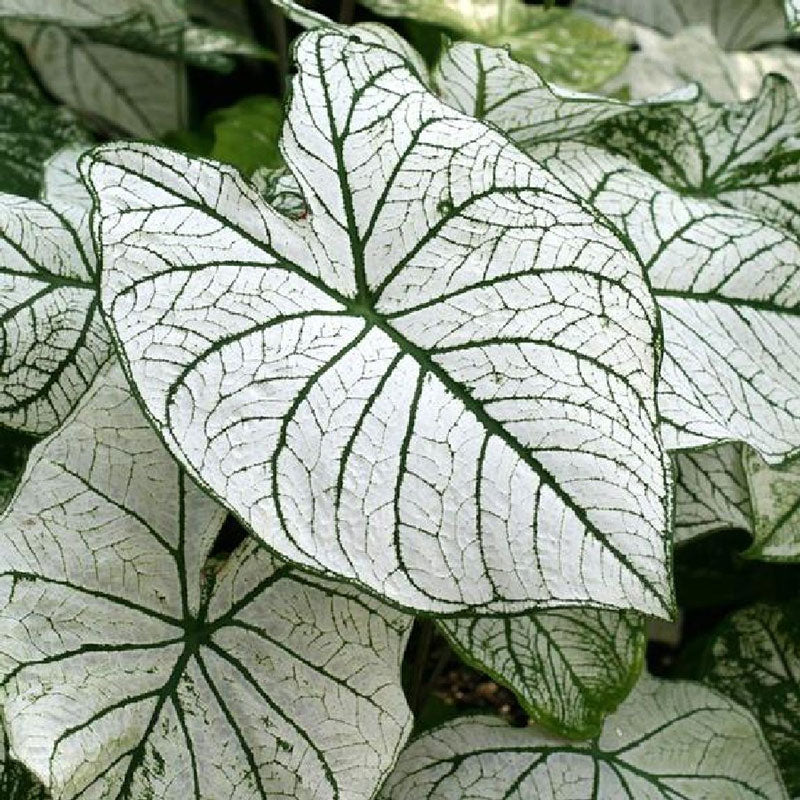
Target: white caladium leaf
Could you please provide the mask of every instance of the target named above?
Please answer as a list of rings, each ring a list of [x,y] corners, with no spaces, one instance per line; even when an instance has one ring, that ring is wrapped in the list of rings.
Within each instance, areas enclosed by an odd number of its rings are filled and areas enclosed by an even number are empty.
[[[23,45],[31,63],[48,90],[68,106],[80,113],[126,133],[145,138],[157,138],[169,131],[182,127],[185,119],[185,69],[179,61],[144,54],[92,39],[89,33],[80,29],[48,24],[15,22],[6,24],[6,30]]]
[[[63,800],[121,800],[125,798],[275,800],[291,797],[300,800],[370,800],[394,762],[412,724],[400,683],[400,660],[412,619],[358,594],[353,588],[295,574],[254,541],[246,541],[222,565],[206,560],[226,513],[188,480],[166,451],[130,393],[126,380],[116,365],[102,375],[64,426],[33,451],[25,476],[0,525],[1,693],[13,753]]]
[[[734,443],[724,443],[712,447],[677,453],[673,456],[676,487],[675,494],[675,519],[674,542],[680,544],[719,530],[737,528],[752,531],[749,490],[742,460],[742,445]]]
[[[40,435],[53,429],[69,414],[110,355],[111,342],[98,308],[96,262],[88,224],[90,199],[85,189],[76,185],[75,149],[54,157],[45,170],[44,202],[0,194],[0,277],[3,289],[0,293],[0,424]]]
[[[727,0],[723,3],[716,0],[576,0],[576,7],[611,17],[624,17],[641,24],[668,34],[674,34],[687,27],[702,25],[710,28],[723,47],[730,50],[746,50],[756,45],[785,39],[787,31],[782,4],[785,0]],[[702,56],[696,53],[695,58]]]
[[[309,214],[296,223],[277,213],[234,170],[143,144],[99,147],[86,170],[99,202],[97,220],[103,255],[102,301],[147,412],[169,446],[194,475],[279,553],[298,563],[351,579],[405,606],[444,613],[476,608],[499,611],[582,602],[668,614],[672,606],[665,538],[668,468],[655,430],[653,304],[638,266],[621,243],[558,182],[493,130],[446,107],[429,93],[406,61],[393,52],[327,29],[306,33],[295,48],[299,66],[281,149],[306,198]]]
[[[55,23],[78,27],[102,27],[137,21],[148,21],[154,25],[179,20],[185,13],[185,0],[104,0],[100,2],[94,0],[21,0],[0,0],[0,17]]]
[[[783,606],[757,605],[735,613],[718,628],[709,644],[704,667],[704,680],[754,712],[777,759],[789,791],[794,794],[800,791],[800,702],[800,606],[796,604]]]
[[[520,147],[527,148],[540,142],[574,138],[593,129],[603,121],[629,112],[638,105],[592,94],[574,92],[549,83],[528,67],[514,59],[507,50],[462,41],[445,50],[433,71],[432,78],[441,99],[462,112],[501,127]],[[650,102],[655,105],[695,101],[699,95],[696,87],[689,87]]]
[[[685,800],[783,800],[788,797],[764,737],[750,713],[716,692],[698,684],[660,681],[644,677],[624,705],[609,718],[599,738],[583,743],[559,739],[533,728],[511,728],[498,718],[480,716],[457,719],[421,736],[407,748],[382,792],[381,800],[577,800],[672,800],[678,798]]]
[[[771,73],[780,74],[789,79],[796,88],[800,86],[800,54],[786,47],[772,47],[750,52],[727,52],[722,50],[710,30],[702,27],[688,28],[671,37],[666,37],[652,30],[635,26],[633,32],[636,49],[625,68],[604,87],[604,91],[626,90],[635,100],[672,91],[691,82],[699,83],[708,97],[721,102],[746,101],[759,94],[764,78]]]
[[[770,77],[759,97],[748,103],[729,106],[701,100],[692,103],[640,104],[620,114],[618,104],[591,104],[585,97],[543,92],[540,79],[520,65],[498,58],[490,60],[491,81],[477,57],[443,60],[445,70],[435,83],[444,86],[449,75],[458,75],[456,91],[444,90],[453,104],[470,108],[470,76],[473,109],[481,112],[608,217],[635,246],[648,272],[661,310],[666,350],[659,399],[670,449],[704,446],[720,441],[745,441],[770,462],[780,461],[800,447],[800,362],[789,354],[800,348],[795,272],[800,259],[800,150],[797,146],[800,107],[793,89],[782,79]],[[546,142],[558,119],[563,119],[574,141],[552,144]],[[527,93],[535,97],[528,125],[515,95]],[[541,111],[551,96],[551,112]]]
[[[752,522],[753,544],[744,555],[761,560],[778,561],[800,561],[800,466],[795,462],[779,467],[771,466],[750,449],[745,449],[743,459],[752,509]]]
[[[599,734],[605,716],[614,710],[634,686],[642,669],[646,639],[643,619],[635,614],[582,608],[578,609],[558,609],[519,616],[459,618],[437,622],[453,647],[461,657],[515,692],[524,710],[538,723],[559,734],[577,738],[585,738]]]

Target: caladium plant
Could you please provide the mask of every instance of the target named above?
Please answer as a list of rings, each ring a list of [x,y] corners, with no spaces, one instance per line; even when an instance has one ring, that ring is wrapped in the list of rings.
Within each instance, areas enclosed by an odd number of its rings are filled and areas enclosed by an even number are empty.
[[[518,2],[345,1],[330,19],[324,3],[115,0],[0,0],[2,27],[25,48],[0,41],[0,156],[0,687],[0,797],[12,800],[494,800],[783,799],[798,793],[800,516],[800,333],[798,326],[800,105],[790,82],[767,72],[792,72],[791,3],[585,0],[557,9]],[[622,88],[614,97],[573,91],[601,85]],[[658,61],[663,79],[636,69]],[[641,51],[625,52],[631,30]]]

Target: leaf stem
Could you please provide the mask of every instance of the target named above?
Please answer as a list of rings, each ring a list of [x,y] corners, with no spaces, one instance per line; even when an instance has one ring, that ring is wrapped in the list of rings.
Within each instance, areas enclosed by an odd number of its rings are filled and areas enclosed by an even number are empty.
[[[429,658],[435,630],[435,625],[433,621],[428,619],[422,619],[417,621],[419,633],[415,650],[413,668],[409,693],[409,704],[414,715],[418,716],[427,694],[423,690],[423,680],[425,669]]]
[[[285,94],[286,90],[289,71],[288,39],[286,19],[282,10],[268,0],[268,16],[271,28],[274,48],[277,55],[277,61],[281,87],[281,95]]]
[[[352,24],[355,14],[356,0],[342,0],[340,9],[339,20],[341,24]]]

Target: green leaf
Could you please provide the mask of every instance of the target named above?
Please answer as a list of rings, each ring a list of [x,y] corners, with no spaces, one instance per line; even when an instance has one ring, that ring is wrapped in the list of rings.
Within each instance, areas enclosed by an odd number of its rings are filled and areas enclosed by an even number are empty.
[[[698,684],[642,679],[626,703],[607,720],[600,737],[584,744],[562,740],[533,728],[511,728],[497,718],[476,716],[455,720],[418,738],[404,752],[380,796],[385,800],[496,800],[503,798],[547,800],[595,800],[661,798],[748,800],[781,800],[788,797],[764,738],[751,714],[716,692]]]
[[[148,415],[178,459],[272,548],[292,561],[351,580],[407,607],[445,613],[476,609],[499,612],[586,602],[669,615],[672,608],[665,537],[668,497],[665,459],[657,436],[654,391],[656,363],[655,309],[640,269],[621,242],[571,192],[492,129],[445,106],[428,92],[411,65],[391,50],[322,28],[302,36],[295,48],[298,64],[281,150],[306,199],[309,215],[296,222],[276,212],[233,170],[151,146],[120,144],[97,149],[86,170],[99,202],[97,233],[103,251],[102,302]]]
[[[749,492],[742,460],[742,446],[734,443],[724,443],[719,445],[692,451],[676,453],[673,457],[676,486],[674,543],[680,544],[716,531],[737,528],[751,531],[752,527]]]
[[[16,46],[0,34],[0,191],[30,197],[38,197],[42,179],[42,164],[56,151],[65,145],[87,140],[85,133],[70,114],[64,109],[53,106],[40,92]]]
[[[780,74],[789,79],[795,87],[800,87],[800,55],[794,50],[784,47],[771,47],[752,52],[726,52],[722,50],[711,32],[704,28],[690,28],[668,38],[648,29],[636,28],[633,37],[637,49],[631,56],[627,67],[605,86],[604,92],[626,86],[633,98],[644,98],[674,90],[690,82],[699,82],[707,96],[716,101],[729,102],[749,100],[758,95],[765,77],[771,73]]]
[[[797,266],[800,262],[800,151],[797,144],[800,105],[788,82],[774,76],[767,80],[759,97],[747,103],[727,105],[707,101],[628,105],[605,101],[551,94],[551,111],[541,110],[548,98],[537,75],[512,61],[500,52],[472,47],[472,57],[445,59],[435,84],[446,87],[452,73],[458,105],[484,108],[485,116],[603,214],[635,248],[648,274],[661,311],[665,349],[658,398],[668,449],[684,449],[728,441],[746,442],[775,464],[800,449],[800,360],[783,355],[800,349]],[[570,120],[571,141],[549,143],[536,135],[542,118],[550,126],[558,118]],[[527,120],[517,98],[536,91],[540,106],[529,104]]]
[[[213,127],[215,140],[210,157],[234,165],[249,177],[259,167],[276,168],[284,163],[277,145],[283,121],[282,104],[275,97],[255,96],[244,99],[232,107],[213,112],[210,122]]]
[[[38,434],[51,431],[68,415],[110,355],[111,341],[99,312],[96,281],[96,261],[89,229],[90,198],[77,176],[75,150],[55,157],[45,168],[44,201],[0,194],[0,275],[4,284],[0,299],[0,425]]]
[[[12,759],[8,750],[7,738],[1,724],[2,720],[0,718],[0,796],[5,800],[49,800],[49,796],[44,788],[24,767]]]
[[[800,606],[795,603],[783,606],[757,605],[734,614],[721,625],[709,645],[704,673],[704,680],[753,712],[758,719],[781,769],[790,794],[800,793],[800,739],[797,734],[800,729]]]
[[[611,17],[625,17],[641,24],[668,34],[674,34],[687,27],[703,25],[709,28],[724,47],[729,50],[746,50],[763,43],[783,40],[786,33],[782,0],[726,0],[723,4],[717,0],[576,0],[576,7]]]
[[[612,34],[586,17],[575,14],[566,9],[546,9],[527,6],[519,0],[465,0],[362,0],[363,4],[378,13],[392,17],[398,16],[446,28],[459,35],[491,45],[508,47],[517,58],[533,67],[547,79],[578,88],[589,89],[601,86],[623,69],[628,57],[627,48]]]
[[[370,799],[393,764],[413,722],[400,685],[400,662],[411,620],[347,587],[293,572],[254,541],[245,541],[224,563],[207,559],[226,513],[184,476],[144,417],[116,365],[99,378],[69,421],[34,451],[17,494],[0,523],[1,693],[13,753],[49,786],[58,800],[120,800],[124,798],[274,800]]]
[[[523,708],[536,722],[561,735],[584,739],[599,734],[605,716],[616,709],[636,683],[642,667],[646,642],[643,619],[637,615],[581,608],[534,612],[524,616],[442,620],[437,623],[461,657],[515,692]]]
[[[746,448],[743,457],[753,515],[753,544],[744,555],[761,560],[800,562],[800,468],[794,462],[782,467],[770,466],[756,453]]]

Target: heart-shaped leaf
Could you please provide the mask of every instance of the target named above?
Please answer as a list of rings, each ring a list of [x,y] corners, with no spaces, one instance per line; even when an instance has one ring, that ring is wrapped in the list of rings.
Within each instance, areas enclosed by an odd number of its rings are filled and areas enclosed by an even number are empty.
[[[726,441],[746,441],[770,462],[780,461],[800,448],[800,361],[792,355],[800,349],[800,332],[797,266],[800,262],[800,150],[797,146],[800,105],[787,81],[770,77],[759,97],[745,104],[722,105],[707,101],[631,105],[624,114],[607,113],[581,96],[574,97],[575,113],[570,116],[567,96],[553,96],[554,110],[543,118],[575,118],[573,140],[549,144],[536,137],[536,125],[522,123],[514,95],[536,89],[541,104],[548,100],[539,78],[530,70],[525,84],[524,69],[494,50],[491,83],[479,58],[458,60],[459,104],[478,97],[493,123],[523,143],[525,149],[600,210],[637,251],[646,269],[661,310],[665,349],[659,393],[668,449],[681,449]],[[531,112],[531,121],[542,116],[538,107]],[[590,126],[592,115],[606,121]]]
[[[792,795],[800,792],[800,675],[800,606],[795,603],[787,606],[756,605],[734,614],[721,625],[709,644],[703,673],[705,681],[754,712],[781,768],[787,787]]]
[[[121,800],[125,798],[275,800],[279,798],[369,800],[391,767],[410,729],[411,716],[400,687],[399,664],[411,619],[362,596],[348,586],[308,578],[279,563],[254,541],[245,542],[222,565],[207,558],[226,513],[183,475],[141,413],[118,367],[102,373],[75,413],[52,437],[34,449],[23,481],[0,524],[0,617],[2,698],[12,751],[63,800]]]
[[[559,734],[577,738],[585,738],[599,734],[605,716],[616,708],[634,686],[642,667],[646,642],[643,619],[636,614],[586,609],[556,609],[551,611],[533,612],[523,616],[460,618],[439,621],[439,625],[456,651],[466,660],[515,692],[523,708],[534,720]]]
[[[0,195],[0,275],[4,284],[0,297],[0,424],[37,434],[49,432],[67,416],[110,355],[111,341],[98,310],[96,263],[88,225],[89,197],[76,175],[76,150],[57,156],[45,169],[44,201],[36,201],[10,195]]]
[[[665,537],[667,486],[654,406],[655,309],[638,266],[621,242],[562,185],[493,130],[434,99],[401,55],[330,29],[306,33],[296,46],[298,69],[282,143],[283,154],[306,196],[309,215],[296,223],[278,214],[233,170],[140,144],[98,148],[86,169],[99,203],[97,222],[103,254],[102,301],[147,412],[174,453],[197,478],[281,554],[295,562],[351,579],[407,607],[445,613],[475,608],[499,611],[583,601],[669,614],[671,605]]]
[[[623,17],[669,34],[675,34],[685,27],[703,25],[711,29],[716,37],[727,50],[744,50],[760,44],[782,40],[787,34],[781,0],[727,0],[723,4],[717,0],[576,0],[576,7],[611,17]]]
[[[457,719],[421,736],[407,748],[380,796],[385,800],[526,800],[619,800],[717,799],[734,800],[783,800],[787,795],[762,733],[750,713],[714,691],[695,683],[659,682],[645,677],[617,713],[608,718],[600,737],[585,744],[561,740],[532,728],[513,728],[493,717],[470,717]]]

